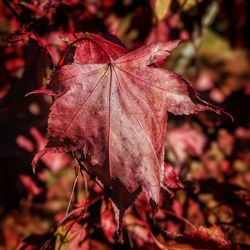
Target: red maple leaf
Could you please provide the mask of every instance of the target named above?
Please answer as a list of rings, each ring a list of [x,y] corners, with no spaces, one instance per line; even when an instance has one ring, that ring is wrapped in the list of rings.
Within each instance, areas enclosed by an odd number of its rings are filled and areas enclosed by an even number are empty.
[[[165,69],[154,67],[156,63],[168,56],[171,51],[179,42],[175,41],[166,43],[162,42],[149,44],[129,53],[118,44],[96,35],[87,34],[77,38],[72,44],[76,45],[72,62],[57,69],[52,78],[50,89],[54,92],[56,99],[50,110],[48,125],[48,133],[49,141],[45,149],[36,155],[33,161],[33,168],[41,156],[48,152],[61,152],[76,151],[81,152],[83,156],[81,160],[89,171],[100,179],[108,191],[113,202],[116,213],[116,219],[120,221],[126,209],[133,201],[138,193],[142,190],[149,196],[152,204],[157,206],[159,199],[161,183],[164,177],[164,142],[166,135],[167,113],[171,112],[176,115],[189,114],[212,109],[208,106],[194,103],[189,96],[188,85],[179,75]]]
[[[187,233],[186,232],[186,236],[192,238],[190,239],[196,242],[197,245],[199,242],[204,242],[217,244],[219,248],[228,249],[230,248],[231,244],[231,242],[227,239],[226,238],[222,230],[219,226],[213,225],[212,227],[206,228],[202,226],[200,226],[197,230],[193,230]]]

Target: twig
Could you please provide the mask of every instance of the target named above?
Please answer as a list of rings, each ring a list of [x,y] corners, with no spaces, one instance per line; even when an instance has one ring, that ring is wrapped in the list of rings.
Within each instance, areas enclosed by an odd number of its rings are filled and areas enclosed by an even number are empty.
[[[70,197],[67,207],[65,214],[65,215],[69,215],[68,214],[72,200],[74,192],[74,191],[76,187],[77,182],[79,173],[79,166],[76,166],[75,169],[75,177],[72,189],[70,196]]]
[[[82,176],[83,174],[84,182],[84,187],[85,195],[86,199],[87,199],[89,195],[88,186],[86,175],[84,171],[81,171]]]
[[[2,1],[7,8],[14,14],[17,19],[21,18],[20,17],[20,16],[17,12],[12,6],[10,2],[6,0],[2,0]]]
[[[154,235],[147,221],[146,216],[142,216],[146,214],[145,213],[144,209],[140,208],[138,209],[142,212],[139,213],[139,217],[140,217],[143,223],[143,224],[146,228],[152,239],[159,249],[164,250],[169,250],[167,246],[160,242]]]
[[[81,171],[83,170],[84,171],[88,174],[99,187],[104,191],[104,188],[100,185],[98,181],[96,180],[95,175],[94,175],[86,169],[86,167],[79,161],[75,155],[75,154],[72,150],[71,154],[73,158],[74,158],[76,162],[79,166]]]
[[[57,227],[61,225],[69,218],[76,213],[80,211],[82,216],[85,215],[85,212],[89,206],[93,205],[94,203],[101,199],[102,195],[99,195],[96,197],[91,201],[86,202],[85,204],[73,210],[58,223]]]
[[[198,230],[197,229],[191,222],[184,218],[175,214],[174,212],[164,209],[161,208],[161,210],[167,214],[171,215],[184,222],[194,229],[194,230]]]
[[[19,4],[32,11],[36,14],[46,18],[50,21],[51,21],[51,15],[50,15],[46,13],[40,9],[36,7],[36,6],[29,3],[27,3],[23,1],[19,1]]]

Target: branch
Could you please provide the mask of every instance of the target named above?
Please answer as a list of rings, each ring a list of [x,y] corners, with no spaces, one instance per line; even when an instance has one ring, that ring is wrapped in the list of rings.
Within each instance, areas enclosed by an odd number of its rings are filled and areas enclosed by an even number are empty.
[[[12,15],[13,13],[18,20],[20,17],[20,16],[17,12],[12,6],[10,2],[7,0],[2,0],[2,1],[7,8],[12,12]]]

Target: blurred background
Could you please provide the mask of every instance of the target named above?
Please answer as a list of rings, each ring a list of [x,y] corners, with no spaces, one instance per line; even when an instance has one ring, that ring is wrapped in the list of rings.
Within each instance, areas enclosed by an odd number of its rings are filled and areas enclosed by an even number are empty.
[[[250,249],[250,209],[249,205],[250,169],[250,68],[249,59],[250,37],[250,2],[242,0],[164,0],[141,1],[125,0],[120,1],[110,0],[66,0],[62,1],[54,0],[11,1],[1,0],[0,5],[0,177],[0,249],[162,249],[165,245],[172,249]],[[148,43],[178,39],[183,41],[162,66],[181,74],[199,94],[202,99],[221,108],[233,116],[233,122],[227,114],[221,116],[208,112],[193,116],[170,116],[166,141],[166,161],[172,164],[185,188],[172,190],[174,197],[168,192],[162,191],[161,208],[153,221],[147,209],[143,212],[144,216],[140,216],[140,208],[147,208],[144,195],[140,196],[136,202],[138,206],[129,209],[124,219],[124,236],[123,243],[116,243],[113,237],[115,226],[111,207],[96,184],[87,175],[79,176],[74,194],[71,211],[75,211],[69,219],[64,217],[75,177],[75,163],[67,154],[46,154],[40,163],[36,175],[32,173],[31,162],[34,154],[46,145],[46,127],[49,108],[52,103],[51,97],[40,95],[24,96],[29,92],[47,84],[48,77],[67,45],[60,37],[63,33],[87,32],[116,35],[130,51]],[[84,218],[79,212],[88,204]],[[45,51],[44,46],[48,49],[50,55]]]

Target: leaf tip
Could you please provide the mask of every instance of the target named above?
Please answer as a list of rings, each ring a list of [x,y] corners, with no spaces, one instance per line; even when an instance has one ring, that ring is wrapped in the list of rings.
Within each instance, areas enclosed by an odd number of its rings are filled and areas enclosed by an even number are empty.
[[[28,95],[41,94],[46,94],[50,96],[52,96],[56,95],[53,90],[45,89],[41,88],[43,89],[34,90],[26,94],[25,97],[30,96]]]
[[[36,174],[36,172],[37,164],[40,158],[47,153],[47,149],[46,148],[42,150],[37,153],[34,157],[31,164],[33,173]]]

